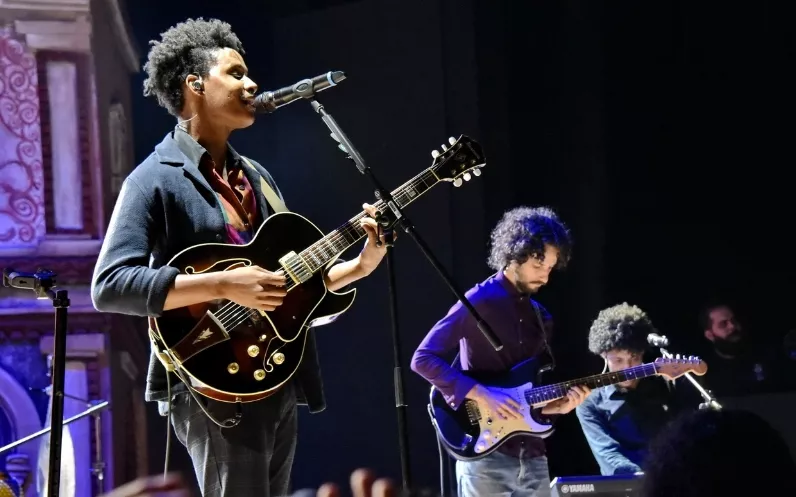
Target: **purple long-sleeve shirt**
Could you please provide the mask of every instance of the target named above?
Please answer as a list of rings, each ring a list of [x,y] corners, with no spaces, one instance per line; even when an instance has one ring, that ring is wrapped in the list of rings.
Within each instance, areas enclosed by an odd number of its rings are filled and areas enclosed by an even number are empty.
[[[527,295],[521,294],[506,278],[503,272],[499,272],[467,291],[466,296],[502,343],[504,348],[496,352],[478,328],[470,313],[458,302],[452,306],[447,315],[435,324],[415,351],[411,363],[411,368],[436,387],[453,408],[458,408],[476,382],[442,358],[459,346],[461,369],[496,372],[508,371],[517,364],[542,352],[544,348],[543,334],[533,304]],[[534,457],[546,454],[543,440],[537,437],[516,437],[503,444],[499,451],[519,457]],[[537,303],[549,342],[552,323],[549,313]]]

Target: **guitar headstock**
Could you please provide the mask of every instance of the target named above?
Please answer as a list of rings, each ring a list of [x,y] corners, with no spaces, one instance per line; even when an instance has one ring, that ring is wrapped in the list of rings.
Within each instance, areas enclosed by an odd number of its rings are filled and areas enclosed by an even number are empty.
[[[437,150],[432,151],[433,163],[430,169],[439,180],[452,182],[457,187],[462,185],[463,181],[468,181],[474,176],[480,176],[481,168],[485,166],[485,158],[480,144],[465,135],[461,135],[457,140],[450,136],[447,145],[443,143],[441,152]]]
[[[657,372],[671,380],[673,380],[689,372],[698,376],[704,375],[707,371],[708,365],[698,357],[693,356],[687,357],[682,357],[678,356],[674,358],[659,357],[655,360],[655,364]]]

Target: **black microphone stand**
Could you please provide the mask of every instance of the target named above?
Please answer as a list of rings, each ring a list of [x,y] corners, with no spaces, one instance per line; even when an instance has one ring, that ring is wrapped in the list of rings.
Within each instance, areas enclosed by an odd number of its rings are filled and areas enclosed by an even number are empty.
[[[413,239],[430,263],[457,298],[474,318],[477,326],[496,351],[501,350],[503,346],[494,333],[465,296],[457,287],[425,242],[416,231],[412,223],[404,214],[388,190],[384,189],[351,142],[333,118],[315,98],[315,92],[312,84],[296,86],[296,93],[302,98],[307,99],[332,133],[332,137],[338,142],[340,147],[354,163],[361,174],[368,177],[375,189],[375,196],[389,208],[392,214],[392,220],[387,212],[377,212],[376,221],[384,232],[388,272],[394,365],[394,384],[399,436],[399,445],[404,493],[411,489],[411,477],[408,444],[408,436],[405,399],[400,336],[398,330],[397,296],[395,280],[395,269],[392,257],[393,228],[396,224]]]
[[[51,415],[48,486],[47,493],[48,497],[59,497],[61,447],[62,439],[64,392],[65,362],[66,356],[67,311],[70,304],[67,290],[52,291],[52,287],[56,286],[55,273],[41,268],[35,273],[24,273],[5,268],[3,274],[3,286],[34,290],[38,299],[51,299],[55,313],[54,340],[52,383],[53,391],[51,399]]]
[[[709,409],[720,410],[723,408],[716,399],[710,392],[700,385],[698,381],[692,376],[690,372],[686,372],[684,375],[703,397],[704,402],[699,404],[699,409]],[[661,346],[659,349],[664,358],[679,359],[681,358],[680,354],[672,355],[665,347]]]
[[[109,401],[102,401],[85,399],[64,393],[64,397],[79,401],[85,404],[88,409],[77,416],[81,417],[90,411],[93,418],[94,424],[94,444],[95,448],[94,455],[94,461],[92,465],[91,474],[94,476],[97,490],[96,494],[101,496],[105,491],[104,485],[105,477],[104,469],[106,465],[102,457],[102,442],[101,433],[102,429],[101,422],[101,410],[109,405]],[[63,425],[67,425],[66,420]],[[101,408],[97,407],[105,406]]]

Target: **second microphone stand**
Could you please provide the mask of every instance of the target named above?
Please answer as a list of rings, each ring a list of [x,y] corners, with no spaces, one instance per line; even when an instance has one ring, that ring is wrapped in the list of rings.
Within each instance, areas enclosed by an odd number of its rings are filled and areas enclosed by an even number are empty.
[[[698,381],[692,376],[690,372],[686,372],[684,375],[698,391],[705,401],[699,405],[699,409],[709,409],[720,410],[723,408],[716,399],[710,392],[700,385]],[[679,359],[681,355],[674,356],[664,347],[659,347],[662,355],[667,358],[674,359]]]
[[[396,290],[394,261],[392,257],[393,226],[396,224],[414,240],[425,256],[457,298],[474,318],[477,326],[496,351],[502,350],[502,344],[465,296],[457,287],[430,249],[418,234],[411,222],[404,214],[388,190],[384,189],[351,142],[336,122],[315,99],[313,85],[309,84],[302,87],[296,86],[301,97],[308,100],[332,133],[332,137],[338,142],[340,147],[355,164],[361,174],[368,177],[374,187],[376,196],[391,212],[393,219],[385,212],[379,212],[376,217],[377,224],[384,230],[388,270],[394,366],[394,384],[399,436],[399,445],[403,488],[406,493],[411,487],[411,479],[408,436],[405,399],[400,337],[398,329],[397,294]]]
[[[4,286],[33,290],[39,299],[50,299],[55,312],[54,327],[54,348],[53,353],[51,411],[50,444],[48,464],[49,473],[47,493],[48,497],[58,497],[60,490],[60,467],[63,423],[64,385],[66,354],[66,341],[68,310],[70,303],[67,290],[52,290],[56,285],[56,274],[51,271],[41,268],[35,273],[27,273],[6,268],[3,272],[3,282]]]

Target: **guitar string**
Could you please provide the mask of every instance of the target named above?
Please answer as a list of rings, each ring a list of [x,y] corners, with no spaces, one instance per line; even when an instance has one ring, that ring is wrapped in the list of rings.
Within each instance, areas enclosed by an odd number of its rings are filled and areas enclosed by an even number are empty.
[[[564,382],[540,387],[532,388],[522,393],[526,401],[531,397],[536,397],[542,400],[551,400],[540,397],[551,394],[559,394],[568,387],[565,385],[571,385],[587,383],[590,381],[594,381],[598,378],[608,378],[622,374],[626,376],[632,372],[635,373],[637,372],[648,373],[644,376],[649,376],[657,371],[654,364],[643,364],[623,371],[590,376],[577,381]],[[646,372],[651,369],[651,373]]]
[[[336,230],[331,234],[323,238],[304,251],[315,252],[322,249],[322,254],[326,255],[326,250],[323,246],[329,244],[333,244],[332,248],[336,248],[334,245],[341,239],[345,239],[341,232],[349,233],[352,231],[361,238],[363,234],[359,233],[359,230],[355,223],[368,214],[361,212],[347,223]],[[429,188],[438,181],[435,176],[431,171],[427,170],[398,188],[398,193],[392,195],[402,207],[408,204],[405,200],[411,201],[419,195],[411,196],[406,190],[411,186],[413,189],[421,183]],[[373,206],[377,208],[385,205],[383,201],[379,200]],[[436,180],[430,185],[427,184],[427,179]],[[335,255],[333,251],[328,255]],[[350,243],[356,243],[357,240]],[[410,198],[406,199],[407,195]]]
[[[336,230],[331,234],[323,238],[301,253],[308,252],[317,260],[321,260],[320,255],[333,256],[340,240],[349,241],[345,235],[354,236],[355,240],[349,243],[356,243],[363,235],[355,223],[368,214],[361,212],[347,223]],[[409,196],[406,190],[410,184],[414,189],[421,181],[424,185],[429,187],[434,185],[426,185],[426,179],[429,175],[434,176],[430,172],[426,172],[398,188],[399,192],[393,195],[401,206],[407,205],[401,197]],[[384,202],[380,200],[373,205],[377,208],[384,206]],[[331,244],[331,250],[327,251],[326,246]],[[410,195],[409,202],[412,198]]]
[[[336,245],[341,241],[350,244],[356,243],[360,239],[366,235],[363,228],[354,224],[368,214],[362,211],[342,226],[306,249],[301,253],[308,252],[319,261],[324,259],[318,256],[332,257],[337,253],[334,249],[344,250],[348,247],[341,248]],[[244,322],[250,317],[254,317],[252,309],[232,302],[230,302],[222,307],[223,317],[216,316],[224,328],[230,331]],[[429,188],[434,185],[426,183],[428,179],[436,179],[432,172],[427,170],[398,188],[398,192],[393,196],[401,206],[406,205],[405,200],[411,201],[419,195],[410,196],[407,190],[409,186],[416,188],[420,183]],[[304,267],[303,261],[295,260],[290,268],[294,273],[299,273]],[[313,273],[325,264],[321,262],[316,268],[311,264],[306,264]],[[384,202],[380,200],[373,205],[377,208],[384,206]],[[350,243],[346,235],[350,236],[355,239]]]
[[[311,252],[315,251],[316,260],[322,260],[317,253],[318,249],[323,250],[322,255],[327,256],[333,256],[335,253],[332,249],[337,247],[340,240],[348,242],[348,237],[339,233],[343,232],[355,239],[351,244],[355,243],[365,235],[364,230],[360,231],[353,223],[367,215],[365,212],[361,212],[346,224],[337,230],[329,238],[325,237],[309,248]],[[251,316],[246,307],[233,303],[229,303],[223,307],[223,316],[217,315],[225,328],[232,329],[246,320],[246,315]],[[296,262],[289,268],[295,272],[299,272],[303,268],[300,260]],[[395,196],[399,203],[403,204],[401,197],[408,195],[404,192],[400,191]],[[313,273],[324,264],[321,264],[316,268],[308,264]],[[380,201],[374,207],[378,207],[384,202]],[[332,244],[331,249],[324,247],[328,244]],[[240,318],[241,316],[245,316],[241,322]],[[422,178],[423,184],[427,181]],[[319,244],[319,248],[314,246]]]
[[[594,375],[579,380],[575,380],[549,385],[533,388],[526,391],[526,395],[535,395],[539,393],[552,393],[549,391],[554,391],[568,388],[569,386],[591,382],[594,382],[603,378],[609,378],[612,376],[627,375],[640,372],[644,373],[650,369],[655,372],[654,364],[644,364],[621,371]]]

